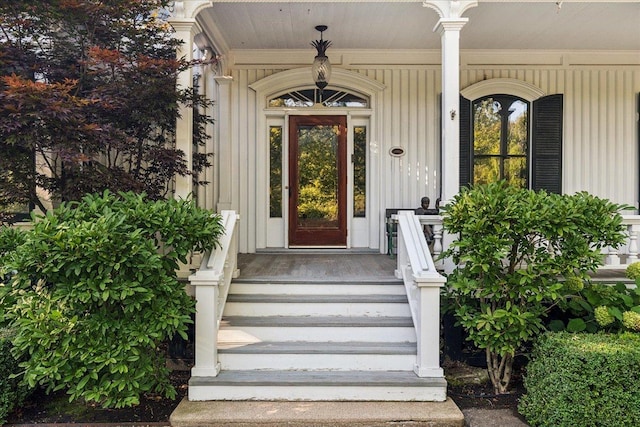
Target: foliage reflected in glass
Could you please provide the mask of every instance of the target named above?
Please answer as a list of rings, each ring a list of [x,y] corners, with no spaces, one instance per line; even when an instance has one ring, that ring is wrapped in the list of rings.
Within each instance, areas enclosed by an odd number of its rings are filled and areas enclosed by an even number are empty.
[[[282,126],[272,126],[269,128],[270,148],[270,218],[282,218]]]
[[[336,227],[338,218],[338,144],[339,126],[334,126],[318,125],[314,126],[300,126],[298,130],[298,169],[299,173],[298,186],[298,204],[297,209],[299,226],[310,228],[319,228]]]
[[[529,104],[525,100],[509,95],[496,95],[478,99],[473,105],[474,125],[473,184],[485,184],[504,179],[514,186],[524,188],[528,187],[528,148],[529,134],[528,130],[529,116]]]
[[[353,195],[354,210],[353,217],[366,217],[366,158],[367,136],[367,128],[364,126],[354,126],[354,150],[353,157],[354,179]]]

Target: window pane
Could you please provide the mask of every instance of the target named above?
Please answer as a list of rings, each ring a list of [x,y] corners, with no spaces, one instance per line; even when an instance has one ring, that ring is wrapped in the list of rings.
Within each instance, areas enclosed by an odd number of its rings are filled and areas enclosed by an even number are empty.
[[[495,155],[500,154],[501,118],[500,113],[501,107],[500,103],[491,98],[487,98],[474,102],[474,151],[475,155],[491,154]]]
[[[528,104],[519,100],[517,100],[511,104],[508,125],[507,153],[510,155],[527,155],[528,125]]]
[[[270,217],[275,218],[282,218],[282,126],[272,126],[269,128],[270,140]]]
[[[356,126],[354,129],[354,153],[353,157],[354,173],[354,202],[354,217],[366,217],[366,157],[367,137],[366,132],[367,130],[365,126]]]
[[[305,89],[294,91],[269,99],[268,106],[276,108],[312,107],[321,100],[319,89]],[[369,108],[369,103],[366,97],[356,94],[343,91],[329,89],[325,89],[322,93],[322,104],[327,107]]]
[[[527,166],[526,157],[512,157],[504,160],[504,179],[511,185],[522,188],[528,188],[527,171]]]
[[[495,182],[500,179],[500,158],[496,157],[483,157],[474,159],[474,175],[473,184],[485,184]]]

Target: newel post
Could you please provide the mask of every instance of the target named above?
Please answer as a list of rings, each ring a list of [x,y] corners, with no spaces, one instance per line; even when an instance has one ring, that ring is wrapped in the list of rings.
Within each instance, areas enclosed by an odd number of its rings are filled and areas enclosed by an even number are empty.
[[[220,371],[220,364],[218,360],[217,328],[218,318],[218,302],[223,276],[219,272],[208,270],[200,270],[189,277],[190,284],[195,288],[196,308],[195,335],[195,364],[191,371],[192,377],[210,377],[217,376]],[[206,260],[203,260],[203,265],[206,265]]]
[[[416,328],[417,335],[417,359],[414,371],[418,377],[443,377],[444,373],[440,365],[440,292],[446,281],[445,277],[439,274],[430,272],[419,275],[414,275],[414,281],[419,291],[418,301],[419,309],[418,308],[420,326]]]

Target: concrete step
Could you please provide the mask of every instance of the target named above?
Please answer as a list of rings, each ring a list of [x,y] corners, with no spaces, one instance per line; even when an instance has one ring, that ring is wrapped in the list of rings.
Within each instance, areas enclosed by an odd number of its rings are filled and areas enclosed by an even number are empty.
[[[220,330],[219,341],[229,341],[228,335],[238,335],[241,342],[276,341],[306,341],[317,342],[326,341],[343,342],[347,341],[380,342],[416,342],[416,336],[411,317],[407,316],[374,317],[354,316],[238,316],[225,316],[222,320]]]
[[[360,316],[407,316],[411,315],[406,295],[286,295],[260,294],[230,294],[227,299],[224,316]]]
[[[415,364],[417,351],[415,343],[363,342],[258,342],[241,345],[225,343],[219,343],[219,359],[222,370],[286,370],[347,371],[352,370],[359,371],[412,371]]]
[[[296,400],[335,401],[446,401],[446,380],[442,378],[419,378],[413,372],[397,371],[374,372],[368,371],[351,371],[347,372],[337,371],[223,371],[217,377],[192,377],[189,383],[189,400],[195,401],[206,400]]]
[[[321,402],[243,401],[191,402],[185,399],[178,406],[171,416],[170,421],[172,427],[199,427],[203,426],[218,427],[274,427],[278,426],[297,427],[381,427],[401,426],[424,427],[464,427],[464,416],[452,400],[448,399],[444,402]]]
[[[284,279],[278,280],[234,279],[229,292],[231,294],[262,294],[285,295],[389,295],[406,295],[403,282],[396,280],[382,281],[330,282],[325,281],[319,282],[302,282],[299,280],[288,280]]]

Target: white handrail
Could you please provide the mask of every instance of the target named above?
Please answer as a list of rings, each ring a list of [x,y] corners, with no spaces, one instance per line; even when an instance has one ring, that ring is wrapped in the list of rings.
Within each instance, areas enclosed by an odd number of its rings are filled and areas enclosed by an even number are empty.
[[[417,337],[417,358],[414,370],[419,377],[440,377],[444,375],[440,363],[439,351],[440,329],[440,288],[444,286],[446,278],[437,272],[426,241],[420,221],[415,215],[413,211],[400,211],[397,216],[398,225],[397,232],[397,268],[395,273],[397,277],[403,280],[410,306]]]
[[[195,288],[196,308],[195,333],[195,363],[192,369],[192,376],[196,377],[217,376],[220,370],[217,351],[217,337],[220,323],[232,279],[238,276],[239,272],[237,268],[237,222],[239,218],[235,211],[222,211],[222,224],[224,228],[224,232],[219,241],[218,247],[205,253],[200,269],[194,274],[189,277],[189,282]]]

